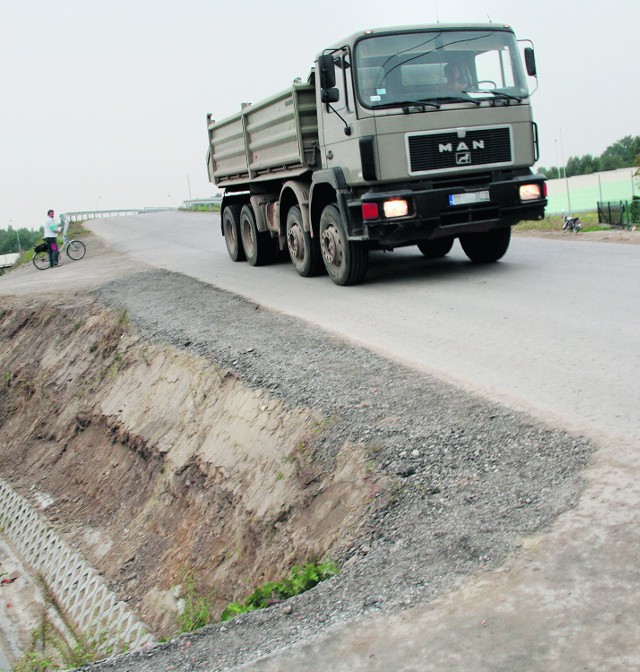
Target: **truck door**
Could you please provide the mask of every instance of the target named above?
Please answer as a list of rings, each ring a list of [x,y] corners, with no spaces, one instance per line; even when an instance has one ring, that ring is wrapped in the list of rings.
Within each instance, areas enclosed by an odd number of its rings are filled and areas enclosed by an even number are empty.
[[[360,162],[358,151],[356,118],[350,52],[346,48],[333,53],[335,68],[335,86],[339,96],[337,101],[329,104],[319,102],[319,136],[322,149],[323,166],[327,168],[341,167],[348,181],[352,168],[359,168]]]

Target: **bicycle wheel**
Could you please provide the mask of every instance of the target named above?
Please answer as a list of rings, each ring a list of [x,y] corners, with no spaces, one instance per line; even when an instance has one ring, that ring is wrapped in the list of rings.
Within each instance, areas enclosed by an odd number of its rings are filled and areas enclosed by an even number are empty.
[[[68,257],[74,260],[78,260],[84,257],[86,251],[86,247],[84,243],[78,240],[70,240],[66,249]]]
[[[45,270],[50,267],[49,258],[48,252],[36,252],[33,257],[33,265],[40,270]]]

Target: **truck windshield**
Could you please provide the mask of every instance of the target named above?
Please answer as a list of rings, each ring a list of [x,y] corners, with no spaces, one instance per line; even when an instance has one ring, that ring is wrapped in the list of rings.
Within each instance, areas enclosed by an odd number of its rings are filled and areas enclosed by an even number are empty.
[[[358,41],[354,53],[356,85],[360,103],[368,108],[403,106],[409,101],[439,102],[467,100],[475,102],[484,99],[498,99],[509,102],[520,101],[529,95],[516,40],[512,31],[489,29],[467,30],[440,30],[378,35],[374,34]]]

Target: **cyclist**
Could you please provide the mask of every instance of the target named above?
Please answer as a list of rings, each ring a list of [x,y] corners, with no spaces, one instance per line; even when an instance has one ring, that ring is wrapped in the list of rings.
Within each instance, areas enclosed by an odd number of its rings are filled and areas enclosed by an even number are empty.
[[[57,267],[59,253],[57,241],[57,235],[60,231],[60,226],[54,221],[54,210],[50,209],[47,213],[47,217],[43,225],[43,237],[48,246],[50,267]]]

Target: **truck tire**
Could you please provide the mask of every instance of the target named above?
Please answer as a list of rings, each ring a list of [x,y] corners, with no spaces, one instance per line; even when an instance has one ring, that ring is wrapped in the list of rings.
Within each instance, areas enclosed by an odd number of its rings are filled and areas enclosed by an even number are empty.
[[[237,205],[230,205],[224,208],[222,219],[222,228],[229,257],[235,262],[245,261],[246,257],[240,235],[240,207]]]
[[[451,235],[447,237],[439,238],[432,240],[420,242],[417,246],[421,253],[428,259],[434,259],[446,256],[452,248],[454,239]]]
[[[505,227],[481,233],[473,233],[465,234],[460,236],[460,242],[463,250],[469,259],[476,263],[491,263],[500,259],[506,252],[510,244],[511,232],[511,227]]]
[[[324,265],[318,237],[312,238],[309,232],[304,231],[302,214],[299,206],[294,206],[288,210],[286,225],[287,246],[291,260],[298,274],[303,277],[310,277],[318,275],[324,271]]]
[[[244,205],[240,212],[240,230],[242,243],[247,260],[251,266],[260,266],[275,262],[277,255],[277,244],[267,231],[263,232],[258,231],[252,207],[249,205]]]
[[[325,207],[321,215],[320,224],[320,244],[324,265],[329,275],[335,284],[343,286],[354,285],[363,282],[366,276],[368,267],[368,250],[362,243],[348,240],[345,228],[339,210],[334,204]]]

